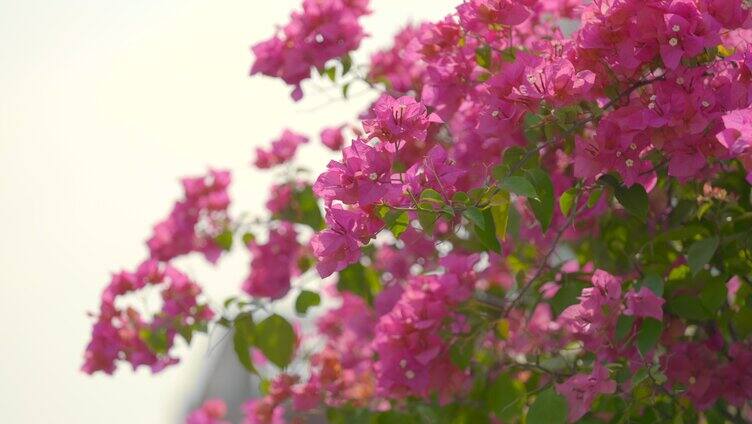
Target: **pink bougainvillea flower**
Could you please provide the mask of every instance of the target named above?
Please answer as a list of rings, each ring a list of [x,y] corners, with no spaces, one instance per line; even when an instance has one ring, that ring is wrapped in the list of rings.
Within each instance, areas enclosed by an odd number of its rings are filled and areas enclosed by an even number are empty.
[[[367,0],[350,1],[342,0],[303,0],[302,11],[294,11],[290,17],[290,22],[269,39],[256,44],[252,48],[255,59],[250,71],[251,76],[258,73],[279,78],[293,87],[292,97],[296,102],[303,97],[301,82],[310,77],[312,68],[323,69],[329,60],[339,58],[358,48],[365,34],[358,21],[360,17],[369,13]]]
[[[184,198],[176,203],[168,217],[154,226],[153,234],[147,242],[151,257],[163,261],[168,261],[176,257],[196,251],[202,253],[210,262],[215,263],[223,250],[215,241],[215,237],[225,230],[230,221],[227,209],[230,203],[228,189],[231,179],[230,171],[210,170],[206,176],[188,177],[183,179]]]
[[[747,152],[752,144],[752,109],[745,109],[741,110],[735,110],[725,114],[722,118],[723,124],[725,129],[716,135],[719,142],[727,149],[730,156],[735,156]]]
[[[329,228],[315,235],[310,242],[313,253],[317,260],[316,268],[322,278],[330,275],[334,272],[342,270],[348,265],[357,261],[361,255],[359,240],[367,240],[377,232],[383,224],[374,224],[372,219],[360,211],[353,211],[334,206],[327,210],[326,219]]]
[[[364,140],[356,139],[351,145],[343,150],[343,162],[331,161],[327,166],[327,171],[321,174],[313,185],[313,191],[328,203],[336,199],[346,204],[358,204],[362,206],[367,206],[400,194],[401,185],[396,181],[392,181],[392,154],[379,147],[371,147]]]
[[[308,142],[308,138],[302,135],[286,129],[279,139],[272,141],[270,150],[265,150],[261,148],[256,148],[256,158],[254,164],[258,169],[267,169],[290,161],[294,156],[299,146]]]
[[[277,299],[286,295],[290,288],[291,278],[298,274],[298,260],[300,256],[301,246],[297,240],[297,234],[292,223],[282,222],[278,227],[270,230],[267,244],[261,244],[255,240],[251,241],[248,247],[252,258],[250,274],[244,282],[242,287],[245,292],[256,297],[264,297],[272,299]]]
[[[568,422],[575,422],[584,416],[589,410],[592,403],[599,394],[613,394],[616,390],[616,382],[610,379],[608,369],[597,362],[590,374],[577,374],[569,378],[560,384],[556,384],[556,391],[562,395],[566,399],[568,406]]]
[[[656,296],[653,291],[646,287],[642,287],[638,292],[631,290],[626,294],[626,308],[623,314],[638,317],[650,317],[660,321],[663,319],[663,312],[662,307],[665,302],[663,298]]]
[[[330,149],[336,151],[340,150],[344,144],[344,138],[342,132],[344,127],[329,127],[331,128],[326,128],[321,132],[320,137],[323,144]]]
[[[190,414],[186,419],[185,424],[229,424],[229,421],[224,420],[227,410],[227,405],[220,399],[210,399],[205,401],[201,407]]]
[[[409,143],[425,141],[428,133],[428,128],[431,123],[441,123],[442,121],[437,115],[428,113],[425,105],[408,96],[404,96],[396,99],[385,95],[378,99],[372,108],[373,119],[363,120],[363,127],[369,138],[377,138],[384,142],[404,142]]]

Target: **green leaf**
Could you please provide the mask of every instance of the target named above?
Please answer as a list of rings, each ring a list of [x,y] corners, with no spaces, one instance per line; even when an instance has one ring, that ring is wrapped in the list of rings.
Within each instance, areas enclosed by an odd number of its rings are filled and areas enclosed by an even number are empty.
[[[152,330],[148,328],[144,328],[139,331],[139,337],[147,346],[151,351],[157,354],[166,354],[168,350],[168,344],[167,329],[158,329]]]
[[[744,339],[748,337],[752,332],[752,308],[746,307],[741,309],[736,313],[735,313],[732,319],[732,322],[740,337]]]
[[[292,200],[287,208],[279,213],[277,217],[287,221],[303,224],[309,226],[316,231],[323,229],[325,224],[321,212],[319,208],[318,201],[314,194],[310,185],[301,189],[295,190],[293,194]]]
[[[615,195],[620,204],[630,213],[643,221],[647,220],[648,210],[648,196],[643,186],[639,184],[635,184],[628,188],[620,185],[619,187],[615,189]]]
[[[476,63],[480,66],[487,69],[491,66],[492,52],[490,46],[486,45],[476,48],[476,56],[475,54]]]
[[[483,228],[481,229],[485,229],[485,220],[482,213],[479,208],[474,207],[470,207],[463,211],[463,216],[469,220],[469,221],[475,225]]]
[[[237,316],[233,324],[234,329],[233,340],[233,344],[234,350],[239,361],[250,373],[258,373],[253,365],[250,354],[250,349],[253,343],[255,327],[251,313],[245,313]]]
[[[494,414],[498,418],[504,421],[510,421],[521,414],[524,406],[525,396],[524,386],[519,382],[513,379],[508,374],[503,373],[490,384],[485,394],[486,405]]]
[[[317,199],[310,185],[307,185],[303,190],[296,193],[296,198],[295,200],[298,206],[300,217],[296,222],[298,222],[309,226],[315,230],[323,229],[325,225]]]
[[[226,229],[213,239],[217,245],[225,251],[230,251],[233,243],[233,234],[231,230]]]
[[[378,274],[371,267],[365,267],[359,263],[354,263],[339,272],[337,285],[337,289],[341,292],[347,291],[357,295],[364,299],[371,305],[375,297],[381,289],[380,279]]]
[[[503,241],[506,239],[506,235],[509,218],[510,202],[508,193],[501,193],[495,197],[495,202],[490,208],[492,218],[494,224],[496,237],[499,241]]]
[[[527,178],[520,176],[510,176],[501,179],[499,184],[501,188],[509,192],[529,198],[538,198],[538,193],[534,185]]]
[[[554,204],[554,196],[553,185],[548,173],[539,168],[534,168],[527,172],[528,179],[531,181],[538,195],[538,199],[528,198],[528,202],[533,212],[540,224],[543,232],[547,231],[552,221]]]
[[[640,352],[645,355],[656,346],[657,343],[660,338],[663,328],[662,322],[652,318],[644,318],[637,336],[637,346]]]
[[[435,224],[438,218],[438,213],[422,210],[418,210],[417,213],[419,222],[423,230],[427,234],[433,234]]]
[[[441,207],[444,203],[444,199],[442,195],[435,190],[429,188],[424,190],[421,194],[419,202],[419,206],[429,209],[433,210],[435,206]]]
[[[395,238],[399,238],[402,233],[407,230],[409,223],[409,217],[406,211],[393,210],[385,205],[379,205],[376,210],[377,214],[381,217],[385,224],[387,229],[389,229],[393,234]]]
[[[560,288],[554,296],[549,302],[556,315],[560,314],[564,310],[568,307],[579,302],[578,298],[581,294],[582,289],[586,287],[585,283],[573,278],[567,278],[565,277]]]
[[[568,411],[566,400],[555,392],[552,387],[539,394],[534,402],[529,409],[526,419],[526,424],[562,424],[566,423]]]
[[[470,364],[474,353],[474,344],[475,340],[471,337],[468,337],[452,344],[449,352],[452,363],[461,369],[466,369]]]
[[[348,95],[351,84],[350,81],[342,86],[342,94],[344,99],[348,99]]]
[[[617,341],[621,341],[625,339],[629,334],[632,328],[634,321],[634,316],[620,315],[617,321],[615,335]]]
[[[483,246],[488,250],[496,252],[501,252],[501,247],[497,238],[494,224],[494,220],[491,211],[487,209],[482,212],[476,208],[472,207],[465,210],[465,215],[470,221],[474,223],[473,230],[475,234]]]
[[[659,276],[655,274],[647,274],[642,281],[642,285],[648,288],[652,291],[658,296],[662,296],[664,291],[664,284],[663,279]]]
[[[248,245],[253,241],[255,240],[255,236],[254,234],[250,232],[247,232],[243,234],[242,238],[243,244],[247,246]]]
[[[575,199],[577,194],[577,189],[571,188],[562,193],[559,199],[559,207],[561,211],[564,216],[568,216],[574,204]]]
[[[467,205],[470,203],[470,199],[467,193],[458,191],[453,194],[452,198],[452,202]]]
[[[543,119],[540,115],[528,112],[524,117],[523,129],[523,133],[528,142],[533,143],[537,143],[542,140],[544,136],[543,125],[542,126]]]
[[[404,231],[406,231],[409,225],[409,218],[408,213],[404,211],[397,214],[394,218],[390,220],[388,228],[393,234],[398,239]]]
[[[295,303],[295,309],[297,313],[301,314],[305,314],[309,308],[319,305],[321,301],[320,295],[318,293],[306,290],[302,290],[298,296]]]
[[[296,338],[293,328],[287,320],[279,315],[273,314],[266,318],[256,326],[254,345],[258,347],[267,359],[280,368],[286,367],[292,360],[295,348]]]
[[[668,299],[667,308],[671,313],[685,319],[698,321],[710,318],[710,314],[696,298],[688,296],[676,296]]]
[[[503,154],[502,164],[494,168],[492,171],[493,176],[498,180],[500,180],[509,175],[521,175],[523,171],[537,166],[539,158],[537,150],[528,152],[523,148],[519,146],[513,146],[506,149]]]
[[[193,330],[191,326],[182,326],[178,328],[178,331],[181,336],[186,342],[186,343],[190,344],[192,340],[193,334]]]
[[[727,299],[727,289],[724,283],[716,279],[712,279],[707,281],[700,294],[700,300],[705,309],[712,312],[716,311],[721,308]]]
[[[510,62],[514,62],[516,59],[516,55],[517,49],[514,47],[510,47],[505,49],[501,52],[501,58],[506,61]]]
[[[261,381],[259,381],[259,392],[264,396],[268,395],[271,387],[271,381],[267,379],[261,379]]]
[[[718,247],[719,241],[718,237],[711,237],[706,239],[700,240],[692,244],[688,250],[687,255],[687,263],[692,274],[696,275],[705,265],[709,263]]]
[[[336,69],[334,66],[330,66],[325,69],[324,74],[333,82],[337,81],[336,80]]]
[[[348,54],[340,58],[340,61],[342,65],[342,73],[343,77],[345,75],[351,70],[353,62],[351,56]]]
[[[603,188],[601,187],[595,187],[591,192],[588,198],[587,203],[588,208],[593,208],[597,203],[600,199],[603,192]]]

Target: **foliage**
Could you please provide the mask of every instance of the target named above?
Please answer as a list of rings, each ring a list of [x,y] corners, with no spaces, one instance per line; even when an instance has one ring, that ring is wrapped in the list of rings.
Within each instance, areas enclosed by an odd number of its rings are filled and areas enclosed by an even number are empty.
[[[230,172],[214,170],[182,181],[184,194],[148,240],[149,258],[134,272],[119,272],[104,291],[83,371],[113,373],[118,362],[149,366],[155,373],[178,362],[172,351],[178,334],[187,342],[210,325],[226,326],[241,365],[262,378],[264,396],[244,405],[247,424],[304,420],[322,412],[330,422],[396,423],[739,422],[752,419],[752,217],[749,186],[752,179],[752,59],[750,2],[746,0],[632,0],[581,2],[573,0],[467,0],[443,21],[407,26],[395,38],[393,47],[373,54],[369,64],[357,64],[351,55],[365,35],[359,19],[370,12],[367,0],[306,0],[283,31],[254,46],[253,73],[279,78],[293,88],[292,99],[301,100],[306,79],[337,85],[346,100],[352,86],[362,85],[380,95],[362,116],[361,129],[353,123],[323,129],[321,143],[339,154],[314,181],[306,181],[302,170],[288,165],[270,192],[267,217],[234,216],[228,211]],[[252,259],[242,294],[217,305],[206,303],[201,288],[169,263],[176,257],[200,252],[212,264],[244,244]],[[287,129],[266,149],[257,149],[254,165],[260,169],[284,167],[310,139]],[[121,296],[157,287],[165,304],[160,310],[145,314],[121,302]],[[302,332],[279,308],[281,299],[293,298],[296,316],[316,317],[316,330]],[[191,423],[221,422],[225,410],[210,401],[188,418]],[[578,22],[578,29],[567,38],[558,25],[565,20]],[[302,348],[308,339],[318,340],[312,353]]]

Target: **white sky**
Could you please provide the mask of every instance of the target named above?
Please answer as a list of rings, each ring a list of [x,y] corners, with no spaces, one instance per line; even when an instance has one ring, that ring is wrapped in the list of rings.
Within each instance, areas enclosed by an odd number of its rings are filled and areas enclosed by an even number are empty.
[[[0,421],[7,423],[174,423],[206,359],[205,340],[200,340],[180,364],[156,376],[123,368],[113,377],[87,377],[78,371],[91,325],[84,312],[97,309],[98,296],[112,271],[135,266],[146,254],[143,243],[155,221],[164,216],[179,193],[178,176],[203,172],[208,165],[234,169],[234,210],[261,211],[271,176],[248,168],[254,146],[263,145],[287,126],[314,136],[323,125],[348,121],[369,99],[364,96],[348,104],[339,103],[311,112],[327,98],[310,90],[305,102],[293,105],[288,96],[289,89],[278,81],[245,76],[252,60],[247,47],[271,34],[300,0],[203,0],[0,0],[0,235],[0,392]],[[364,45],[369,50],[388,44],[388,37],[409,19],[437,19],[445,15],[458,0],[372,0],[375,15],[365,20],[367,30],[375,36]],[[226,259],[216,271],[197,260],[181,261],[183,268],[206,286],[215,300],[237,290],[247,271],[247,258],[241,253]],[[307,165],[320,169],[331,156],[311,144],[302,150]]]

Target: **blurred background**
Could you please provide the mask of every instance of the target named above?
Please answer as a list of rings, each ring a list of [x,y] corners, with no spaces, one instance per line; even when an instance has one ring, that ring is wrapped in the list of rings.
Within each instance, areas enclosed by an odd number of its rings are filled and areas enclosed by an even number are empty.
[[[255,147],[265,145],[285,127],[308,134],[314,140],[297,154],[298,162],[319,171],[332,156],[317,145],[320,127],[349,121],[375,97],[368,92],[347,103],[329,101],[340,94],[338,88],[320,91],[308,85],[303,103],[291,103],[288,88],[281,81],[246,76],[252,60],[248,46],[272,35],[275,25],[284,23],[290,11],[299,6],[299,0],[224,0],[220,1],[178,0],[0,0],[0,285],[0,423],[178,423],[188,407],[224,378],[212,372],[212,364],[224,361],[220,350],[200,336],[189,349],[182,348],[182,363],[156,375],[123,367],[113,376],[86,376],[79,369],[92,322],[85,314],[98,308],[98,297],[113,271],[133,268],[147,255],[144,243],[154,223],[165,216],[180,193],[178,177],[202,173],[210,166],[234,170],[233,211],[261,212],[273,173],[256,172],[249,166]],[[409,20],[439,19],[448,13],[459,0],[372,0],[373,14],[362,22],[372,37],[366,41],[355,63],[364,63],[368,52],[390,44],[390,36]],[[197,257],[179,262],[180,267],[202,284],[214,302],[236,292],[248,271],[248,258],[241,248],[214,269]]]

